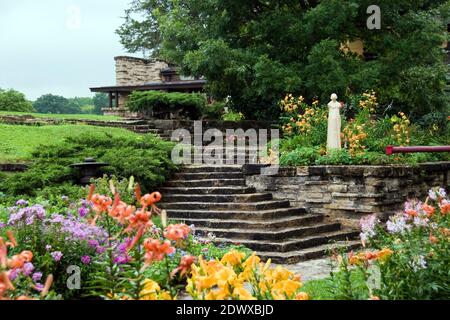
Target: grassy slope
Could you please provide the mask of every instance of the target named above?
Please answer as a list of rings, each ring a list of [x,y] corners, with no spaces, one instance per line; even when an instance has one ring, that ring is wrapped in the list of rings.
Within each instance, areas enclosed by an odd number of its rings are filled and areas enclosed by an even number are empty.
[[[4,111],[0,111],[0,116],[5,115],[30,115],[37,118],[63,119],[69,119],[92,120],[102,120],[107,121],[120,120],[121,118],[120,117],[112,116],[108,116],[88,114],[46,114],[36,113],[22,112]]]
[[[24,126],[0,124],[0,163],[9,163],[24,162],[30,159],[30,154],[33,149],[40,145],[47,145],[56,143],[63,140],[63,138],[74,135],[78,135],[85,132],[105,132],[120,136],[124,136],[137,135],[134,133],[123,129],[91,126],[83,125],[69,125],[47,126]]]

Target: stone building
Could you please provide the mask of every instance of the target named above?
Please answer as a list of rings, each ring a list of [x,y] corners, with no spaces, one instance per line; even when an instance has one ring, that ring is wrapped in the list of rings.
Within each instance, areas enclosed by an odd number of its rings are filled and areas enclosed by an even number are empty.
[[[157,90],[169,92],[185,92],[189,93],[196,92],[202,92],[205,85],[206,81],[202,79],[197,79],[181,76],[177,71],[176,66],[161,59],[147,59],[124,56],[119,56],[115,58],[116,80],[116,84],[112,86],[98,87],[90,88],[91,92],[96,92],[107,93],[109,96],[109,105],[103,109],[105,115],[134,116],[125,107],[126,101],[129,94],[134,91],[144,91]]]

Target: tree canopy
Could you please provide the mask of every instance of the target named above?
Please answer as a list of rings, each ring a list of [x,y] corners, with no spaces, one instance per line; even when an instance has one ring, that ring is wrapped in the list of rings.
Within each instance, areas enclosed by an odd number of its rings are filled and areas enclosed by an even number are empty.
[[[28,112],[33,111],[33,107],[31,102],[27,100],[24,94],[15,90],[11,89],[7,90],[0,89],[0,111],[9,111]]]
[[[109,103],[109,99],[107,94],[105,93],[96,93],[92,100],[94,107],[94,113],[97,114],[103,114],[102,112],[102,108],[104,108],[108,107]]]
[[[278,115],[277,103],[284,94],[288,92],[303,96],[308,99],[318,98],[323,102],[327,102],[331,93],[336,92],[343,101],[349,94],[356,94],[371,89],[376,90],[381,103],[393,111],[404,110],[414,117],[419,117],[434,111],[442,111],[445,107],[445,77],[447,72],[442,45],[447,37],[444,19],[450,16],[450,1],[446,0],[380,0],[376,3],[381,9],[381,30],[369,30],[365,24],[368,18],[367,9],[374,2],[370,0],[263,0],[134,0],[126,13],[125,22],[117,31],[125,48],[132,52],[142,51],[153,56],[157,55],[179,65],[183,74],[207,78],[209,92],[217,99],[228,98],[234,109],[254,118],[272,118]],[[369,61],[346,49],[345,45],[355,40],[362,40],[365,52],[374,54],[376,58]]]
[[[40,97],[35,101],[33,105],[37,112],[41,113],[54,114],[77,114],[82,113],[81,108],[76,102],[72,101],[61,96],[54,95],[50,94],[47,94]]]

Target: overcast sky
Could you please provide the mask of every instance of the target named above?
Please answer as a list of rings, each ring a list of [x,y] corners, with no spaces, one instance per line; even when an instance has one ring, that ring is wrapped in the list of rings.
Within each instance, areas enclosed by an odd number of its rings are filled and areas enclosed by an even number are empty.
[[[33,100],[42,95],[49,93],[61,95],[66,97],[83,96],[92,96],[88,87],[115,85],[114,56],[126,54],[119,42],[119,38],[115,33],[116,28],[121,25],[124,12],[131,0],[0,0],[0,88],[12,88],[25,93],[28,99]]]

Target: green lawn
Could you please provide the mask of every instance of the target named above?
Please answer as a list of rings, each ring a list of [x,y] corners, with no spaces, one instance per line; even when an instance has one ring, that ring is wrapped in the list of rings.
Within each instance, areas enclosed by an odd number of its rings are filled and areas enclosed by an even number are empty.
[[[88,114],[46,114],[36,113],[24,112],[4,111],[0,111],[0,116],[5,115],[29,115],[38,118],[63,119],[61,120],[68,119],[93,120],[100,120],[109,121],[120,120],[121,118],[120,117],[112,116],[108,116]]]
[[[31,153],[34,148],[40,145],[47,145],[56,143],[63,140],[63,138],[88,132],[105,132],[120,136],[136,136],[137,134],[124,129],[92,126],[84,125],[67,125],[45,126],[25,126],[0,124],[0,163],[10,163],[25,162],[30,160]]]

